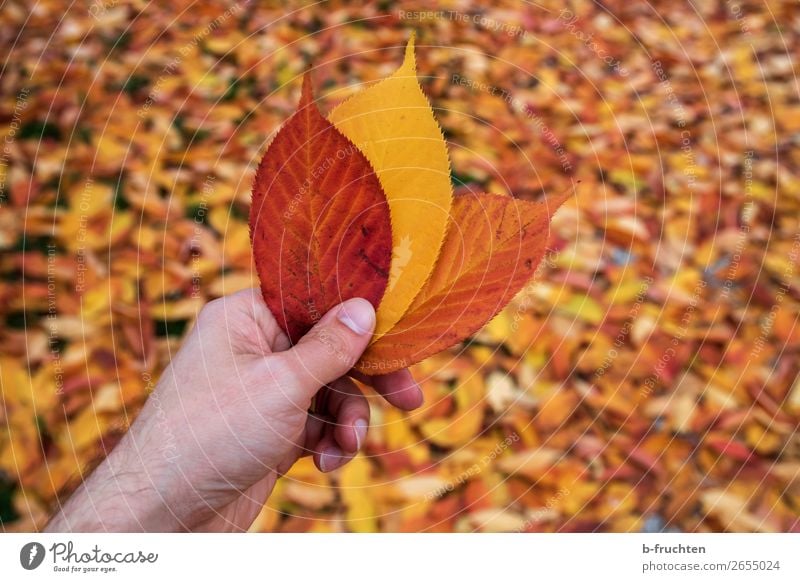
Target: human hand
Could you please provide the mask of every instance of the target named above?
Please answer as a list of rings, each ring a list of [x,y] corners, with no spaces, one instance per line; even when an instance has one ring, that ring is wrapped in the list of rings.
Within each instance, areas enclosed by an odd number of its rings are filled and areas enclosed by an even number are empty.
[[[129,432],[48,526],[49,531],[89,531],[246,530],[258,514],[278,479],[302,454],[313,454],[316,467],[329,472],[347,463],[365,443],[370,411],[365,396],[347,375],[370,341],[375,323],[374,309],[365,299],[352,299],[334,308],[293,348],[255,288],[210,302],[199,314],[196,324],[166,370]],[[384,376],[360,377],[397,408],[411,410],[422,404],[422,393],[407,370]]]

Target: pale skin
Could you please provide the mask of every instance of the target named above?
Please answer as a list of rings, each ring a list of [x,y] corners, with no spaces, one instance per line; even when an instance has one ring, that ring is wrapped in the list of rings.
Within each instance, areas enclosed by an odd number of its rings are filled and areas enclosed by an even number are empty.
[[[205,305],[194,326],[124,438],[66,502],[47,526],[45,531],[247,531],[279,479],[302,455],[311,454],[320,471],[333,471],[348,462],[365,444],[369,422],[368,400],[348,374],[365,381],[392,405],[408,411],[422,405],[422,392],[407,370],[383,376],[363,377],[350,370],[370,342],[376,321],[373,307],[364,299],[352,299],[332,309],[293,347],[256,290],[241,291]]]

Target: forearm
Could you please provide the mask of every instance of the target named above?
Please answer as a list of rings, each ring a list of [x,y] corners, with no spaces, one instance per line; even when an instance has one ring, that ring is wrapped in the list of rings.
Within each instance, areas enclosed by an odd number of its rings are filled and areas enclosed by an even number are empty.
[[[97,468],[79,487],[46,526],[45,532],[97,532],[176,531],[181,529],[181,520],[171,509],[160,484],[164,482],[163,475],[155,474],[142,455],[138,454],[128,434]]]

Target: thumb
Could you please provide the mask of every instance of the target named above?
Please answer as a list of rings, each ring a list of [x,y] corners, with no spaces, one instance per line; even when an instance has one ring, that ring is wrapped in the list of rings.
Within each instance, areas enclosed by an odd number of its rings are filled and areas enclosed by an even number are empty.
[[[284,370],[288,369],[290,380],[309,399],[321,387],[347,374],[367,347],[371,338],[375,325],[375,310],[369,301],[359,298],[346,301],[327,312],[307,334],[291,349],[273,355]]]

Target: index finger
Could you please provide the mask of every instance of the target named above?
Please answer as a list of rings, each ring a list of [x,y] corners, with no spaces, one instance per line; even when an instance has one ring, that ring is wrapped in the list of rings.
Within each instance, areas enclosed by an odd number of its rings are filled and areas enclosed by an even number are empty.
[[[404,369],[383,375],[370,376],[354,370],[350,372],[350,376],[370,386],[390,404],[400,409],[408,411],[416,409],[423,404],[423,395],[419,386],[408,369]]]

